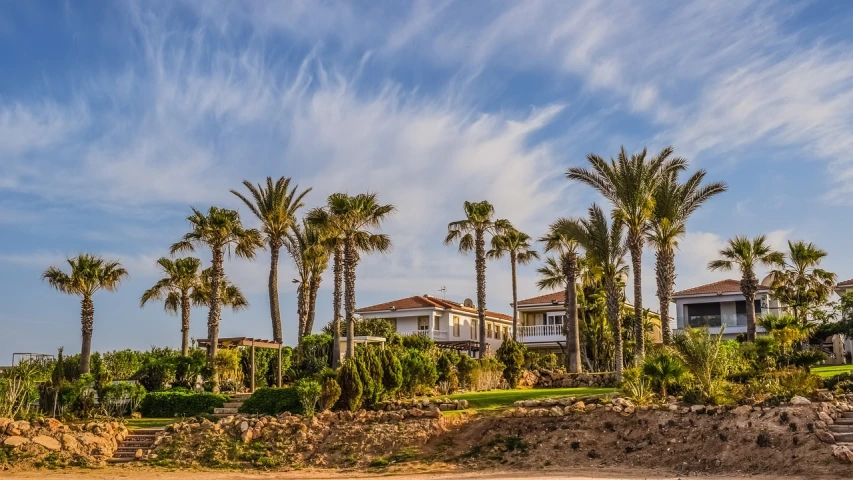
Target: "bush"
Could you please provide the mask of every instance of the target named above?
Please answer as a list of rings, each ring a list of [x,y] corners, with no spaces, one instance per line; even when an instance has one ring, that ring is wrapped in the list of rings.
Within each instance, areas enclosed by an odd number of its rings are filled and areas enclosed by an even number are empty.
[[[137,381],[149,392],[156,392],[166,390],[171,383],[175,381],[175,365],[171,358],[159,358],[151,356],[145,359],[142,366],[132,378]]]
[[[130,380],[138,370],[142,367],[144,355],[140,352],[128,349],[119,351],[105,352],[102,356],[103,367],[113,379],[120,380]]]
[[[274,370],[277,366],[277,360],[278,350],[269,348],[255,348],[255,388],[261,388],[275,385],[275,383],[268,383],[268,373],[271,368]],[[252,376],[251,374],[252,368],[251,347],[245,347],[240,352],[240,362],[243,379],[243,386],[250,389]],[[275,365],[272,364],[275,360]]]
[[[316,410],[316,406],[322,395],[322,387],[316,380],[301,379],[294,383],[293,387],[300,401],[304,415],[309,416],[313,416]]]
[[[460,385],[466,388],[473,389],[474,378],[475,376],[475,371],[480,368],[479,362],[475,359],[467,355],[461,355],[457,364],[457,374]]]
[[[413,349],[423,351],[427,351],[434,347],[435,343],[432,339],[422,335],[411,335],[409,336],[402,337],[402,346],[406,349]]]
[[[478,367],[472,371],[471,389],[477,391],[488,391],[496,389],[501,386],[502,378],[505,367],[502,363],[495,358],[486,358],[477,360]]]
[[[437,364],[438,379],[437,380],[441,395],[453,394],[458,388],[459,384],[456,365],[459,361],[459,356],[456,352],[450,351],[444,351],[439,357]]]
[[[344,361],[338,373],[338,383],[341,389],[341,393],[339,401],[343,408],[346,408],[353,412],[357,411],[361,407],[362,401],[363,387],[359,370],[355,360],[351,358]]]
[[[324,369],[330,367],[330,363],[332,351],[332,337],[327,334],[314,334],[303,337],[299,346],[294,352],[294,358],[287,376],[293,380],[310,377],[320,372]]]
[[[816,350],[805,350],[801,351],[795,351],[788,355],[784,359],[780,359],[789,366],[803,368],[807,368],[825,361],[828,357],[822,351]]]
[[[685,376],[687,370],[680,358],[668,352],[661,352],[655,355],[646,357],[642,367],[642,374],[647,377],[660,392],[662,399],[666,400],[668,395],[667,391],[668,387],[675,385]]]
[[[256,390],[243,404],[240,408],[240,413],[272,415],[277,415],[286,411],[294,414],[303,412],[302,405],[298,394],[294,387],[274,388],[270,387],[267,387]]]
[[[190,393],[165,391],[167,392],[152,392],[147,394],[142,401],[140,411],[144,417],[159,417],[163,418],[180,417],[187,417],[212,413],[214,408],[222,408],[229,398],[225,395],[210,393]]]
[[[406,350],[405,354],[401,362],[403,374],[403,379],[402,390],[408,394],[414,395],[426,393],[434,387],[438,377],[436,365],[423,350],[411,348]]]
[[[214,370],[217,378],[217,382],[222,390],[231,391],[237,391],[242,390],[243,378],[243,373],[240,359],[241,355],[240,351],[236,349],[226,349],[224,348],[217,351],[214,361]]]
[[[100,403],[108,415],[113,416],[122,416],[127,413],[131,413],[135,411],[143,400],[146,394],[144,387],[140,384],[126,382],[109,385],[103,388],[100,393]]]
[[[173,388],[178,387],[185,388],[191,391],[195,389],[197,377],[201,374],[206,362],[204,351],[200,349],[196,349],[190,353],[190,356],[185,357],[181,356],[174,359],[175,371],[175,379],[172,384]]]
[[[853,372],[849,372],[833,376],[824,380],[824,388],[831,390],[829,391],[836,390],[842,384],[846,382],[853,382]]]
[[[402,387],[403,378],[402,365],[394,350],[387,348],[382,352],[383,366],[383,389],[388,396],[393,396]]]
[[[325,378],[322,384],[322,390],[319,402],[319,407],[321,411],[328,410],[332,408],[341,396],[341,388],[335,378]]]
[[[523,344],[513,340],[510,338],[506,338],[496,352],[496,357],[500,362],[504,364],[503,376],[511,388],[516,388],[524,370],[525,354],[526,349]]]

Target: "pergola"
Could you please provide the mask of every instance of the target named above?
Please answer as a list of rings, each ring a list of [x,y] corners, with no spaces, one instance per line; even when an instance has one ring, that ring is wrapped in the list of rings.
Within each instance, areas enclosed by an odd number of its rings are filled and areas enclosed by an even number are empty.
[[[244,337],[232,337],[228,338],[218,338],[218,347],[223,348],[249,347],[251,350],[251,373],[250,388],[253,393],[255,390],[255,373],[256,369],[255,354],[255,348],[272,348],[278,350],[277,386],[282,387],[282,343],[276,342],[269,340]],[[197,343],[199,347],[209,348],[211,341],[208,339],[198,339]]]

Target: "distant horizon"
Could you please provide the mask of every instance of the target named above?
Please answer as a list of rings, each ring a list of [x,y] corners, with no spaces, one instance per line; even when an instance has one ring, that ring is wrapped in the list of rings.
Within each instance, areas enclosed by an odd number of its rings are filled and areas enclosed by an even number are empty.
[[[853,277],[853,257],[847,255],[853,187],[853,56],[853,4],[825,0],[781,7],[760,2],[516,2],[476,5],[465,2],[384,3],[239,1],[70,2],[57,9],[54,1],[5,2],[0,25],[0,213],[0,284],[2,291],[0,365],[18,350],[53,354],[60,345],[72,354],[80,349],[80,299],[53,291],[39,276],[51,264],[62,267],[65,257],[82,251],[121,261],[131,275],[115,293],[96,293],[93,351],[180,345],[180,320],[155,303],[140,310],[138,297],[160,277],[155,263],[187,230],[190,207],[221,206],[238,210],[247,226],[257,226],[256,218],[228,190],[241,188],[241,181],[285,176],[307,189],[306,209],[322,205],[331,192],[372,192],[398,209],[381,228],[395,244],[389,255],[367,255],[357,269],[357,306],[428,293],[459,301],[476,297],[474,258],[442,244],[449,222],[463,218],[462,201],[492,201],[496,214],[537,239],[558,216],[583,216],[591,202],[610,208],[592,189],[566,179],[566,168],[585,165],[588,153],[614,157],[620,148],[655,153],[668,144],[691,163],[688,171],[707,169],[707,181],[726,181],[730,190],[710,200],[690,219],[676,259],[676,291],[738,275],[705,268],[730,236],[766,234],[772,247],[785,250],[787,239],[811,241],[830,253],[822,265],[843,280]],[[269,252],[260,252],[255,261],[226,260],[225,273],[244,290],[251,306],[240,313],[222,312],[221,336],[272,337],[267,292]],[[295,344],[297,322],[293,263],[282,254],[278,270],[285,344]],[[511,313],[509,260],[488,261],[486,308]],[[657,311],[652,250],[643,256],[643,306]],[[325,273],[318,298],[316,331],[332,317],[331,272]],[[535,297],[538,261],[518,269],[518,298]],[[205,309],[192,311],[191,336],[206,337]],[[200,249],[195,255],[209,266],[210,253]]]

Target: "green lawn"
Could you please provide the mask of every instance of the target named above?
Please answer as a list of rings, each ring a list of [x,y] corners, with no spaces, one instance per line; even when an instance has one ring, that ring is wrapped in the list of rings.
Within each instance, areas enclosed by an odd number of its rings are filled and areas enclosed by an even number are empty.
[[[164,427],[173,423],[180,421],[180,419],[174,418],[140,418],[138,419],[126,419],[125,423],[128,429],[132,430],[135,429]]]
[[[811,372],[815,374],[824,378],[828,378],[837,375],[853,371],[853,364],[848,364],[846,365],[832,365],[828,366],[812,367]]]
[[[483,392],[464,393],[446,396],[452,400],[468,400],[469,409],[480,410],[494,410],[512,407],[514,402],[520,400],[528,400],[572,396],[579,397],[612,393],[618,390],[613,388],[551,388],[547,389],[532,389],[498,390]]]

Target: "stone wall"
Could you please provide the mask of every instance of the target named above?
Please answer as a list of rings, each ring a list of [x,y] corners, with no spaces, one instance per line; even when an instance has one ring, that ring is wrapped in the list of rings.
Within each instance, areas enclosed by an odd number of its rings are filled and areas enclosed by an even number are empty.
[[[59,454],[53,456],[60,460],[82,465],[99,465],[112,457],[118,445],[128,434],[126,427],[118,421],[104,422],[93,422],[67,425],[53,418],[43,418],[30,421],[25,420],[15,421],[0,417],[0,444],[10,452],[10,458],[25,458],[31,462],[54,453]]]
[[[610,372],[602,373],[587,373],[573,374],[543,370],[538,371],[530,371],[525,381],[528,385],[540,388],[567,388],[590,387],[616,387],[617,384],[615,374]]]

